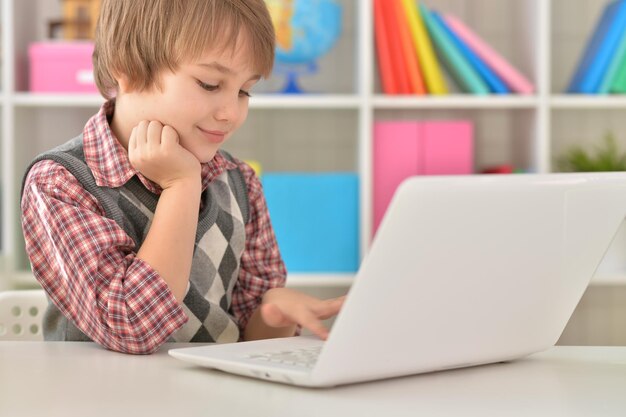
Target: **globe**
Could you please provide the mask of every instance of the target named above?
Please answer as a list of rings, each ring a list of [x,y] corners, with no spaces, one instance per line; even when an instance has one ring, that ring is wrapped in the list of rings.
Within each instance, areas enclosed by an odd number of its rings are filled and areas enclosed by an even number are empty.
[[[316,71],[316,61],[330,50],[336,43],[342,31],[342,6],[335,0],[265,0],[274,24],[276,35],[276,56],[277,72],[285,72],[287,77],[287,85],[282,93],[301,93],[302,91],[297,84],[297,76],[303,72],[311,73]]]

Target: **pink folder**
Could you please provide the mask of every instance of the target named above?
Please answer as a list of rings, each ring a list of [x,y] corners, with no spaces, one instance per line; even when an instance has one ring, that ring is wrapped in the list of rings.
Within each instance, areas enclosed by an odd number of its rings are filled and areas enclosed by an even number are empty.
[[[421,144],[423,148],[420,175],[465,175],[473,173],[473,125],[467,121],[451,121],[449,122],[425,122],[421,124]]]
[[[374,232],[376,231],[396,189],[405,178],[417,175],[467,175],[473,173],[473,124],[468,121],[431,121],[427,122],[407,121],[379,121],[374,124],[374,167],[373,171],[374,201],[373,209],[374,219]]]
[[[500,76],[505,83],[514,91],[523,94],[532,94],[534,91],[534,85],[523,75],[512,66],[500,55],[469,28],[460,20],[450,14],[444,16],[445,21],[460,39],[468,45],[496,74]]]
[[[420,148],[418,140],[418,122],[384,122],[375,122],[374,129],[374,153],[373,159],[374,167],[373,171],[374,203],[373,209],[374,219],[374,230],[376,230],[397,187],[405,178],[415,175],[419,172]]]

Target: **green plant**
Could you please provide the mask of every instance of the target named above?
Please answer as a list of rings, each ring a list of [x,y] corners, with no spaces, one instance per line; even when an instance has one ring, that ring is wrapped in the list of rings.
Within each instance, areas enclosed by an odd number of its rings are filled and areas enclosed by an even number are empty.
[[[579,146],[572,147],[557,161],[558,167],[561,171],[580,172],[626,171],[626,154],[621,152],[614,135],[610,132],[607,132],[602,143],[594,149],[595,152],[586,150]]]

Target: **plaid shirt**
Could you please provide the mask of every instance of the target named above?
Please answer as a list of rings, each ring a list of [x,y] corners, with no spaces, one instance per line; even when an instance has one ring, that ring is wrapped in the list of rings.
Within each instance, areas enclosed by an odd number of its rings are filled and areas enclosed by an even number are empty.
[[[35,276],[59,310],[91,339],[109,349],[130,353],[152,353],[188,320],[165,282],[151,266],[135,256],[138,249],[132,239],[113,220],[106,218],[99,202],[61,165],[48,159],[34,165],[27,178],[22,199],[22,225],[28,254]],[[271,224],[260,182],[249,165],[237,160],[230,162],[218,153],[213,160],[201,165],[203,191],[211,181],[226,170],[240,168],[247,184],[251,215],[246,226],[246,243],[240,266],[240,273],[232,295],[232,313],[243,331],[265,292],[271,288],[284,286],[286,274]],[[113,113],[115,103],[111,101],[104,104],[100,111],[88,121],[83,131],[85,160],[93,174],[98,186],[115,188],[123,185],[136,174],[147,189],[156,194],[161,192],[160,188],[135,170],[130,164],[127,153],[113,135],[108,122]]]

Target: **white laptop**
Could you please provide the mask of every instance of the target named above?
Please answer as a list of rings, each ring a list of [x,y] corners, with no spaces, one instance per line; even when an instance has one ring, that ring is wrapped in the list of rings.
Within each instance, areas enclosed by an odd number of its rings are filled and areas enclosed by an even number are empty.
[[[168,351],[175,358],[232,373],[295,385],[322,387],[512,360],[551,347],[557,341],[626,214],[626,173],[594,173],[590,174],[505,175],[450,177],[413,177],[403,183],[394,196],[369,252],[363,262],[326,342],[308,336],[176,349]]]

